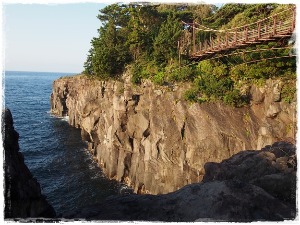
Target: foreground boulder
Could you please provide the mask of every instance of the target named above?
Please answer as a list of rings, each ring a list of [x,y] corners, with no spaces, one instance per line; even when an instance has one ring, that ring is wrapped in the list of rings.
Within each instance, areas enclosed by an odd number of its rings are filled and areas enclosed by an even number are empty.
[[[235,221],[243,222],[256,221],[278,221],[295,219],[296,213],[296,203],[295,199],[296,189],[296,163],[295,146],[284,142],[281,142],[265,148],[260,151],[243,151],[220,163],[207,163],[205,166],[206,173],[204,179],[201,183],[191,184],[184,187],[177,191],[163,195],[135,195],[113,196],[108,198],[103,202],[64,216],[67,218],[81,218],[91,220],[137,220],[160,221]]]
[[[41,193],[40,185],[30,172],[27,166],[25,165],[23,155],[19,151],[19,143],[18,145],[19,134],[14,130],[12,114],[9,109],[5,109],[2,113],[2,125],[3,123],[2,131],[4,138],[3,143],[5,158],[5,196],[5,209],[4,215],[6,219],[13,218],[28,218],[37,217],[50,218],[55,217],[55,212],[52,206],[47,201],[45,197]]]

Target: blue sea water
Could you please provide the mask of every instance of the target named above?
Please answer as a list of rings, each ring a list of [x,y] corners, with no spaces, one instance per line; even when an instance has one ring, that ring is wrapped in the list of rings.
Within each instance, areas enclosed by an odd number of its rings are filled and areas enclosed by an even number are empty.
[[[42,192],[55,209],[58,215],[99,202],[110,195],[116,195],[126,188],[126,186],[115,181],[108,180],[94,161],[87,149],[85,143],[81,141],[80,130],[69,126],[65,118],[58,118],[50,114],[50,95],[52,91],[52,82],[56,79],[62,76],[73,75],[71,74],[36,72],[26,72],[6,71],[4,76],[5,98],[4,97],[5,106],[11,110],[14,121],[14,126],[20,136],[19,140],[20,150],[24,156],[26,165],[28,166],[34,177],[36,177],[42,188]]]

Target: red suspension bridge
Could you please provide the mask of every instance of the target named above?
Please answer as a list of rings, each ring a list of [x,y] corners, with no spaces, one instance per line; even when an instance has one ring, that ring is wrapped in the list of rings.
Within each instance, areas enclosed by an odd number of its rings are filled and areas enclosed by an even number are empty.
[[[195,22],[189,23],[181,22],[184,24],[192,28],[192,48],[188,54],[189,58],[196,60],[200,60],[213,58],[217,54],[222,54],[225,52],[231,51],[249,46],[255,44],[260,44],[264,42],[274,41],[282,39],[290,38],[295,28],[296,14],[296,7],[292,7],[278,13],[258,21],[242,26],[224,30],[215,30]],[[196,31],[208,32],[210,37],[203,41],[196,41]],[[182,40],[178,42],[180,50],[183,41]],[[181,50],[178,54],[182,54]]]

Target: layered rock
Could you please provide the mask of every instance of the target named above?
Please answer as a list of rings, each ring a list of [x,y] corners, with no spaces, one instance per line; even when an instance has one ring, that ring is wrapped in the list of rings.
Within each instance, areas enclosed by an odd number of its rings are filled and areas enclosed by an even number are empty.
[[[34,178],[26,165],[25,166],[23,155],[19,151],[19,143],[18,145],[19,134],[15,130],[13,124],[13,119],[10,110],[6,109],[2,113],[2,121],[3,123],[2,132],[4,136],[3,144],[5,157],[5,191],[4,195],[5,201],[5,206],[4,215],[6,219],[13,218],[30,218],[35,217],[51,218],[55,217],[55,212],[52,206],[47,201],[44,195],[42,195],[40,186],[36,179]]]
[[[163,87],[158,87],[149,81],[144,81],[139,87],[130,83],[129,78],[125,73],[122,81],[101,81],[82,76],[78,76],[56,80],[53,85],[53,92],[51,96],[51,111],[60,116],[68,115],[70,125],[81,128],[84,139],[89,142],[90,149],[108,177],[124,182],[133,187],[136,193],[143,193],[162,194],[177,190],[184,185],[201,181],[204,175],[204,164],[210,161],[219,162],[242,150],[249,149],[257,149],[280,140],[293,140],[295,131],[295,113],[296,103],[288,104],[280,100],[280,89],[283,85],[280,81],[268,80],[265,87],[250,86],[244,89],[252,95],[251,107],[235,108],[220,103],[208,104],[190,103],[184,100],[182,96],[188,85],[186,84]]]
[[[258,221],[274,221],[291,220],[295,218],[296,214],[296,173],[297,167],[295,151],[295,146],[288,143],[281,142],[265,148],[260,151],[243,151],[220,163],[209,163],[205,164],[205,175],[204,180],[200,183],[188,185],[175,192],[163,195],[136,195],[112,196],[108,198],[103,202],[66,215],[67,218],[84,218],[90,220],[139,220],[184,222],[195,221],[237,221],[241,222]]]

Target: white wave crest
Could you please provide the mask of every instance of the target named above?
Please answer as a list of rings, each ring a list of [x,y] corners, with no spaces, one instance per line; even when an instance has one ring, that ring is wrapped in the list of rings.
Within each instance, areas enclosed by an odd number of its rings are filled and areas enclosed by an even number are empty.
[[[62,120],[68,122],[69,120],[69,116],[66,116],[62,117]]]

